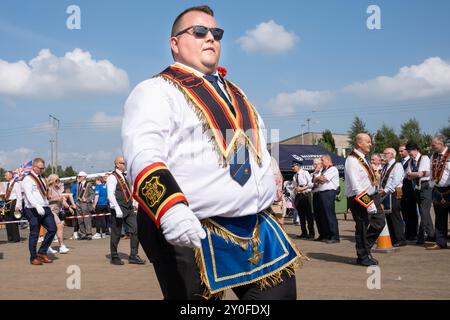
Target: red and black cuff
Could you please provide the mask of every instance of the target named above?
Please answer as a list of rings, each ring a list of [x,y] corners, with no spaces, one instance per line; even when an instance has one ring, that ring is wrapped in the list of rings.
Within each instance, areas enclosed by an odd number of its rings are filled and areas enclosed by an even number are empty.
[[[368,193],[364,191],[365,192],[360,193],[359,195],[355,196],[355,200],[367,209],[370,206],[374,203],[373,199],[370,197]]]
[[[160,219],[171,207],[178,203],[188,204],[187,200],[173,176],[164,163],[158,162],[147,167],[141,171],[135,180],[133,198],[138,202],[140,206],[155,223],[158,228],[160,227]]]

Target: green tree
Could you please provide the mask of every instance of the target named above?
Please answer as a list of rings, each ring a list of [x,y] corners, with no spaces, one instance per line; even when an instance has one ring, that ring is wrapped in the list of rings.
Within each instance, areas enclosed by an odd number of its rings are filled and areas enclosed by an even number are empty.
[[[383,125],[380,129],[378,129],[374,137],[374,144],[373,151],[376,153],[382,153],[386,148],[391,147],[395,149],[396,150],[398,150],[400,144],[400,140],[393,128],[389,127],[384,124]]]
[[[52,167],[49,165],[48,164],[44,171],[44,175],[47,177],[52,174]]]
[[[76,173],[75,170],[71,167],[73,166],[69,166],[67,167],[66,167],[64,171],[64,175],[61,177],[68,177],[75,176],[77,175],[77,171]]]
[[[356,145],[356,138],[357,134],[361,133],[365,133],[369,134],[368,130],[366,129],[365,124],[358,116],[356,116],[353,121],[352,126],[349,132],[348,131],[349,137],[349,144],[351,149],[354,149]]]
[[[330,130],[326,130],[322,133],[322,137],[319,139],[318,144],[326,149],[331,152],[334,153],[336,152],[335,141]]]
[[[414,117],[403,124],[402,123],[401,128],[400,139],[404,142],[410,141],[417,144],[421,153],[425,154],[429,154],[431,150],[431,144],[432,136],[428,134],[422,133],[419,123]]]
[[[4,175],[6,171],[5,169],[1,168],[0,169],[0,181],[4,181]]]

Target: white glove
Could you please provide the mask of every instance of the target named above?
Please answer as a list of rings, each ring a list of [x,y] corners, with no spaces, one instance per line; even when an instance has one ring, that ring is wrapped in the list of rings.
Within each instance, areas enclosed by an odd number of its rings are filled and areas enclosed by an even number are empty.
[[[45,211],[43,207],[39,205],[38,206],[37,204],[36,209],[39,215],[43,216],[45,215]]]
[[[114,208],[116,214],[116,218],[123,218],[123,213],[120,208],[121,207],[118,207]]]
[[[371,214],[375,214],[377,213],[377,209],[375,204],[373,203],[367,208],[367,212]]]
[[[199,220],[192,211],[185,204],[177,204],[166,212],[161,219],[161,228],[166,239],[171,244],[177,246],[182,246],[194,248],[194,247],[201,248],[201,239],[205,239],[206,234]]]

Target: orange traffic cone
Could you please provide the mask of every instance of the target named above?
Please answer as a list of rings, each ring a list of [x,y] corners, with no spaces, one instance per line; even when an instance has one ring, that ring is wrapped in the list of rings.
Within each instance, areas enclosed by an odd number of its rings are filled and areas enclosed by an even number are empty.
[[[371,250],[375,252],[385,253],[389,253],[394,251],[399,248],[394,248],[392,245],[391,238],[389,233],[389,229],[387,223],[386,223],[384,227],[377,240],[377,244],[376,249]]]

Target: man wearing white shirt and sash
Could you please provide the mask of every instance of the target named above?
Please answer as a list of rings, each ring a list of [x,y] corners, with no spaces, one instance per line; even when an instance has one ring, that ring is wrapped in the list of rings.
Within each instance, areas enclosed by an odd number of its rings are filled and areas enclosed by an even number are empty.
[[[213,12],[208,6],[187,8],[174,20],[170,41],[172,53],[175,63],[154,77],[139,84],[132,92],[126,102],[122,127],[123,153],[134,185],[133,196],[139,203],[137,220],[139,241],[154,267],[165,299],[187,299],[220,298],[226,289],[231,288],[239,299],[296,299],[296,285],[294,269],[301,254],[268,210],[275,197],[275,181],[270,167],[271,159],[266,146],[263,121],[240,88],[223,78],[225,74],[217,72],[224,30],[217,27]]]
[[[365,157],[370,151],[372,144],[370,136],[364,133],[359,133],[356,137],[356,147],[347,158],[345,164],[345,174],[346,194],[351,212],[356,225],[355,234],[357,258],[357,264],[364,266],[378,265],[378,261],[371,256],[371,248],[372,248],[385,225],[385,216],[378,207],[379,197],[376,191],[377,179],[369,162]]]
[[[22,180],[22,187],[24,192],[25,206],[24,213],[26,218],[29,222],[30,231],[29,240],[30,262],[33,265],[42,265],[42,263],[50,263],[54,262],[47,256],[47,251],[56,233],[57,229],[54,217],[49,206],[47,190],[47,183],[43,173],[45,169],[45,164],[44,160],[40,158],[35,158],[32,163],[32,171]],[[36,253],[38,237],[41,224],[47,231],[43,241],[38,252]]]
[[[436,217],[435,218],[435,230],[436,240],[434,245],[426,249],[429,250],[437,250],[447,248],[448,222],[448,218],[450,211],[450,152],[449,147],[446,145],[447,139],[444,135],[436,135],[432,141],[432,147],[435,152],[434,153],[431,160],[431,185],[433,192],[433,204]]]

